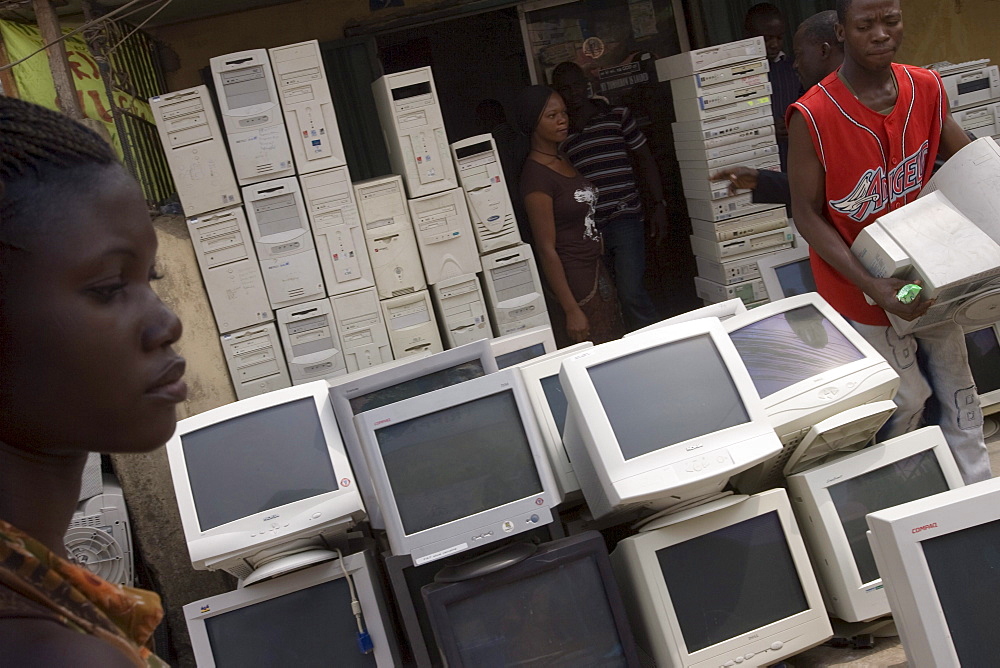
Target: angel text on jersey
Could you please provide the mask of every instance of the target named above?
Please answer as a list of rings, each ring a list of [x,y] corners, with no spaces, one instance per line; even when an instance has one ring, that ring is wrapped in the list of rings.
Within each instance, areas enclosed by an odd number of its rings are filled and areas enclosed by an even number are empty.
[[[887,205],[922,187],[924,171],[930,142],[925,141],[919,149],[890,170],[887,177],[882,166],[870,169],[863,174],[850,194],[840,200],[832,200],[828,203],[833,209],[859,222],[863,221],[873,214],[885,209]]]

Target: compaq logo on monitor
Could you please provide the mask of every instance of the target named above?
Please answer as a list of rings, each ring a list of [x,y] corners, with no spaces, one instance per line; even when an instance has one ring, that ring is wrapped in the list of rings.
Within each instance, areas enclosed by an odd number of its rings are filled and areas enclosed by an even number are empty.
[[[704,444],[696,444],[692,445],[686,446],[686,451],[691,451],[705,447],[704,446]]]
[[[931,523],[926,525],[925,525],[914,528],[911,531],[912,534],[916,534],[920,532],[938,527],[938,523]]]
[[[391,418],[387,418],[376,421],[373,426],[378,426],[384,424],[390,423],[391,422]]]
[[[276,514],[263,518],[263,521],[267,522],[278,518],[281,515]]]

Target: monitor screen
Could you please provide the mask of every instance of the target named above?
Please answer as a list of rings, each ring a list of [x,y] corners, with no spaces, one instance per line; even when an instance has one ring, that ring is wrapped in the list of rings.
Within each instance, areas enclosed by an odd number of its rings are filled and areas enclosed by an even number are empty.
[[[710,335],[706,334],[672,342],[588,367],[589,374],[624,458],[628,460],[663,448],[727,428],[749,422],[749,415],[728,369]],[[650,410],[650,401],[656,400],[656,410]]]
[[[966,333],[965,337],[969,360],[969,364],[979,394],[981,395],[1000,390],[1000,342],[998,342],[996,331],[993,326]]]
[[[810,609],[777,513],[773,511],[657,551],[658,560],[687,649],[690,654]]]
[[[537,494],[543,490],[513,392],[503,391],[445,409],[379,428],[375,433],[388,478],[405,534],[409,535]]]
[[[559,431],[561,437],[564,434],[565,425],[568,407],[567,399],[560,380],[559,373],[539,379],[541,386],[554,421]]]
[[[498,369],[503,369],[541,356],[545,354],[544,343],[538,343],[507,353],[501,354],[496,356],[496,360]]]
[[[814,306],[808,305],[776,314],[731,332],[730,336],[746,366],[760,396],[764,398],[802,381],[849,363],[864,359],[864,355]]]
[[[339,489],[337,474],[334,470],[314,399],[307,397],[239,416],[183,435],[181,444],[199,524],[203,532],[235,520],[290,503]]]
[[[486,375],[481,359],[477,359],[394,384],[350,399],[351,410],[356,414],[371,410]]]
[[[774,267],[774,271],[782,290],[782,297],[789,297],[816,291],[816,286],[811,269],[809,257],[797,261]]]
[[[1000,598],[994,594],[1000,590],[1000,519],[922,541],[922,548],[959,662],[963,666],[993,666],[1000,655],[1000,637],[995,624],[1000,617]]]
[[[867,536],[868,527],[866,519],[867,514],[948,490],[949,486],[933,452],[925,451],[831,486],[828,491],[846,535],[863,584],[880,578]]]
[[[448,617],[464,666],[537,666],[574,668],[578,666],[623,667],[628,665],[622,644],[598,567],[592,558],[582,558],[508,583],[454,603],[448,607]]]
[[[376,666],[374,653],[363,655],[357,649],[357,625],[352,611],[349,587],[344,577],[333,580],[205,619],[205,626],[216,667],[223,668],[230,666],[242,668],[284,666],[331,666],[331,656],[337,666],[354,667]]]

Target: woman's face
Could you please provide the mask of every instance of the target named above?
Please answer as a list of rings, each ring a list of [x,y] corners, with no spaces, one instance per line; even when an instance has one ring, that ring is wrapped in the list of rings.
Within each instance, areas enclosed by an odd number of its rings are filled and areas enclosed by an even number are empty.
[[[184,360],[170,349],[182,333],[181,323],[151,289],[157,241],[140,189],[120,166],[113,165],[95,181],[99,184],[67,205],[62,220],[39,225],[44,231],[29,237],[24,250],[6,252],[0,294],[0,440],[12,446],[49,452],[94,451],[113,452],[148,451],[166,442],[175,430],[176,405],[185,399]]]
[[[545,105],[535,128],[534,133],[540,138],[560,143],[566,139],[568,132],[568,117],[565,104],[561,96],[557,93],[552,93]]]

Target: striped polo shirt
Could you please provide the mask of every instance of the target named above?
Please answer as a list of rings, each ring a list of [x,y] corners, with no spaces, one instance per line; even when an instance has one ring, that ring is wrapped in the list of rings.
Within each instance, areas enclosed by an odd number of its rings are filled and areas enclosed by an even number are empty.
[[[638,187],[629,154],[646,144],[646,138],[638,129],[628,108],[602,105],[602,109],[590,119],[582,131],[570,134],[560,147],[581,174],[598,188],[598,198],[596,220],[598,228],[604,227],[620,216],[629,215],[643,215]]]

